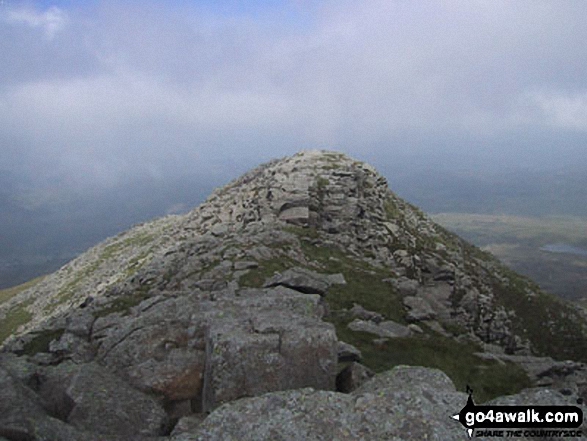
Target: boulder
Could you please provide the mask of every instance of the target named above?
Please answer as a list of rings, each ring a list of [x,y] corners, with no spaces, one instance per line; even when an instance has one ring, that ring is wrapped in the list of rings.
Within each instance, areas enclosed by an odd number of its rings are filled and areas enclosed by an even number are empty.
[[[318,389],[333,390],[335,385],[337,358],[337,340],[334,328],[331,324],[308,318],[270,310],[258,312],[251,318],[218,320],[211,324],[206,339],[206,366],[203,401],[203,411],[209,411],[221,404],[242,397],[259,395],[271,391],[299,388],[310,386]]]
[[[383,316],[380,314],[366,309],[360,305],[355,303],[349,311],[352,317],[357,319],[373,321],[373,322],[378,323],[383,320]]]
[[[302,268],[295,267],[287,270],[280,274],[275,275],[265,282],[264,286],[267,287],[284,286],[303,293],[309,293],[325,295],[329,288],[333,283],[330,275],[326,275]]]
[[[436,318],[436,313],[428,301],[427,302],[424,298],[412,296],[408,296],[403,299],[403,303],[407,310],[406,316],[406,320],[413,322],[427,320],[432,320]]]
[[[406,337],[411,335],[411,331],[408,327],[389,320],[376,324],[370,321],[356,319],[348,324],[348,328],[354,331],[367,332],[376,335],[380,337],[389,338]]]
[[[46,371],[47,383],[41,386],[41,393],[48,403],[49,409],[77,429],[107,435],[132,437],[136,435],[154,436],[163,434],[167,426],[167,417],[161,406],[152,398],[138,391],[96,363],[78,365],[63,362],[60,366]]]
[[[361,361],[362,357],[361,351],[352,345],[342,341],[338,341],[337,346],[338,362],[348,362]]]
[[[397,367],[391,371],[378,375],[350,394],[315,390],[311,388],[269,393],[262,396],[234,401],[217,409],[206,418],[195,432],[182,434],[172,437],[173,441],[203,440],[210,441],[236,439],[244,441],[255,441],[264,439],[283,440],[391,440],[434,439],[450,441],[464,439],[466,434],[461,424],[450,417],[456,413],[467,403],[467,395],[456,391],[450,379],[442,371],[416,367]]]
[[[344,393],[349,393],[355,390],[376,374],[373,371],[361,364],[356,362],[352,362],[339,373],[336,380],[336,391]]]

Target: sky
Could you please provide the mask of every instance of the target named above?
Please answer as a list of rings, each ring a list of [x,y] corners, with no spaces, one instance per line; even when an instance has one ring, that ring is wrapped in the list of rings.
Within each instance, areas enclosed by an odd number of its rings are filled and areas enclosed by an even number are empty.
[[[215,1],[26,1],[0,0],[0,174],[0,185],[38,189],[46,200],[61,192],[119,188],[131,181],[143,179],[162,180],[187,176],[226,182],[258,163],[311,148],[338,150],[379,165],[398,163],[413,167],[420,161],[464,168],[572,166],[585,163],[587,144],[587,24],[587,3],[582,0],[435,0]]]

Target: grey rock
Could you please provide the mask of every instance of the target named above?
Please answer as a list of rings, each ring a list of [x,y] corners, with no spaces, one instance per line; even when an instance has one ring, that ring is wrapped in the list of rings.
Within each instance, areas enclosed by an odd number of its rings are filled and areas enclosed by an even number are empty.
[[[4,369],[0,367],[0,435],[24,439],[32,439],[35,428],[35,421],[46,419],[46,415],[39,397],[31,390],[23,385]]]
[[[80,311],[68,316],[66,320],[66,331],[72,334],[82,338],[86,338],[90,335],[93,323],[94,323],[95,319],[91,312],[87,311]]]
[[[346,281],[343,274],[339,273],[335,274],[330,274],[327,276],[330,283],[330,284],[335,285],[346,285]]]
[[[236,261],[234,265],[234,270],[238,271],[246,270],[256,268],[260,265],[257,262],[253,261]]]
[[[392,279],[392,283],[396,289],[402,297],[410,296],[414,296],[416,294],[419,287],[419,284],[417,280],[410,279],[405,277],[402,277],[398,279]]]
[[[389,338],[405,337],[410,335],[411,333],[410,329],[406,326],[388,320],[380,323],[381,324],[376,324],[370,321],[367,321],[356,319],[348,324],[348,328],[354,331],[367,332],[376,335],[380,337]]]
[[[342,341],[338,341],[337,347],[338,361],[341,362],[348,362],[361,361],[362,357],[361,351],[352,345]]]
[[[335,386],[337,358],[337,339],[332,325],[304,317],[298,317],[273,311],[259,311],[250,319],[237,321],[232,319],[214,321],[208,332],[206,346],[206,371],[205,376],[203,410],[208,412],[221,404],[242,397],[259,395],[266,392],[311,386],[319,389],[332,390]]]
[[[367,310],[360,305],[355,303],[349,311],[353,318],[357,318],[363,320],[374,321],[372,322],[378,323],[383,320],[383,316],[379,313]]]
[[[353,361],[352,363],[345,367],[338,375],[336,381],[336,391],[344,393],[349,393],[355,390],[375,375],[373,371],[361,364]]]
[[[197,431],[197,430],[207,416],[203,414],[197,414],[193,415],[186,416],[180,419],[179,420],[171,433],[172,438],[182,434],[186,434],[188,435]]]
[[[408,296],[403,299],[403,303],[408,309],[406,315],[406,320],[413,322],[415,321],[432,320],[436,318],[436,313],[428,301],[423,298],[412,296]]]
[[[321,274],[303,268],[295,267],[287,270],[282,273],[274,276],[265,282],[264,287],[274,287],[280,285],[305,293],[313,293],[325,295],[332,283],[328,275]]]
[[[127,384],[95,363],[88,363],[81,365],[63,365],[53,370],[47,370],[48,386],[43,395],[48,400],[59,400],[52,403],[52,410],[66,418],[68,423],[80,430],[94,432],[105,435],[122,436],[154,436],[162,434],[167,422],[166,414],[159,404],[152,398],[132,388]]]
[[[462,440],[466,435],[461,425],[449,417],[465,406],[467,395],[455,391],[454,386],[448,377],[440,371],[422,368],[399,367],[389,372],[376,376],[351,394],[304,389],[271,393],[258,397],[235,401],[217,409],[207,417],[196,432],[173,437],[173,441],[202,440],[210,441],[232,439],[250,441],[263,439],[286,440],[332,440],[379,439],[408,440],[419,439]]]

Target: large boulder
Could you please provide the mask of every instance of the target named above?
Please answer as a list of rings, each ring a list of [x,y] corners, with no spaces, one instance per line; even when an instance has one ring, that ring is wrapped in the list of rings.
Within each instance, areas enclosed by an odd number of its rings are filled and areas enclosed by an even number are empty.
[[[203,410],[208,412],[221,404],[242,397],[259,395],[271,391],[291,389],[311,386],[318,389],[333,390],[335,386],[337,359],[337,339],[333,325],[313,319],[269,310],[260,312],[251,317],[246,317],[238,321],[233,319],[215,321],[210,327],[206,343],[207,350]]]
[[[331,285],[336,283],[345,284],[344,277],[322,274],[302,268],[294,267],[272,277],[264,283],[266,287],[284,286],[303,293],[308,293],[325,295]]]
[[[350,394],[315,390],[311,388],[280,392],[269,393],[259,397],[238,400],[218,408],[208,416],[195,432],[178,434],[172,441],[204,440],[209,441],[232,439],[256,441],[264,439],[281,440],[392,440],[436,439],[441,440],[462,440],[466,435],[461,424],[450,418],[464,406],[467,400],[466,394],[457,392],[451,380],[441,371],[417,367],[397,367],[391,371],[378,375]]]
[[[393,338],[410,336],[412,332],[408,327],[389,320],[378,323],[357,319],[348,324],[348,328],[354,331],[366,332],[385,338]]]
[[[167,420],[166,413],[156,400],[130,386],[119,378],[95,363],[76,365],[72,363],[64,363],[46,371],[46,382],[40,386],[40,393],[47,402],[48,409],[77,429],[106,435],[131,437],[136,435],[149,436],[162,435],[167,429]]]

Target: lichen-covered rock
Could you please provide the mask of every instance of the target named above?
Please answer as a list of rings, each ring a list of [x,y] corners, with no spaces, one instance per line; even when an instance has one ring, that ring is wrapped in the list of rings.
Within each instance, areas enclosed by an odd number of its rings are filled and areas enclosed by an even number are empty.
[[[337,339],[332,325],[304,317],[297,317],[273,311],[264,311],[238,321],[233,319],[215,321],[208,330],[207,340],[206,369],[203,410],[209,411],[221,404],[242,397],[259,395],[265,392],[298,388],[311,386],[318,389],[333,390],[335,386],[337,359]]]
[[[47,369],[47,390],[42,394],[49,403],[54,400],[51,407],[62,418],[77,429],[107,435],[131,437],[135,435],[154,436],[163,434],[167,425],[167,417],[162,407],[152,398],[138,391],[94,362],[80,365],[63,364],[54,369]]]
[[[453,384],[442,372],[432,369],[405,367],[399,367],[393,370],[375,377],[350,394],[304,389],[266,394],[262,396],[235,401],[219,408],[209,415],[195,432],[182,434],[171,438],[175,441],[204,440],[208,441],[234,439],[255,441],[267,439],[278,440],[414,440],[419,439],[462,440],[466,435],[461,425],[450,417],[466,404],[467,397],[464,393],[456,392]]]

